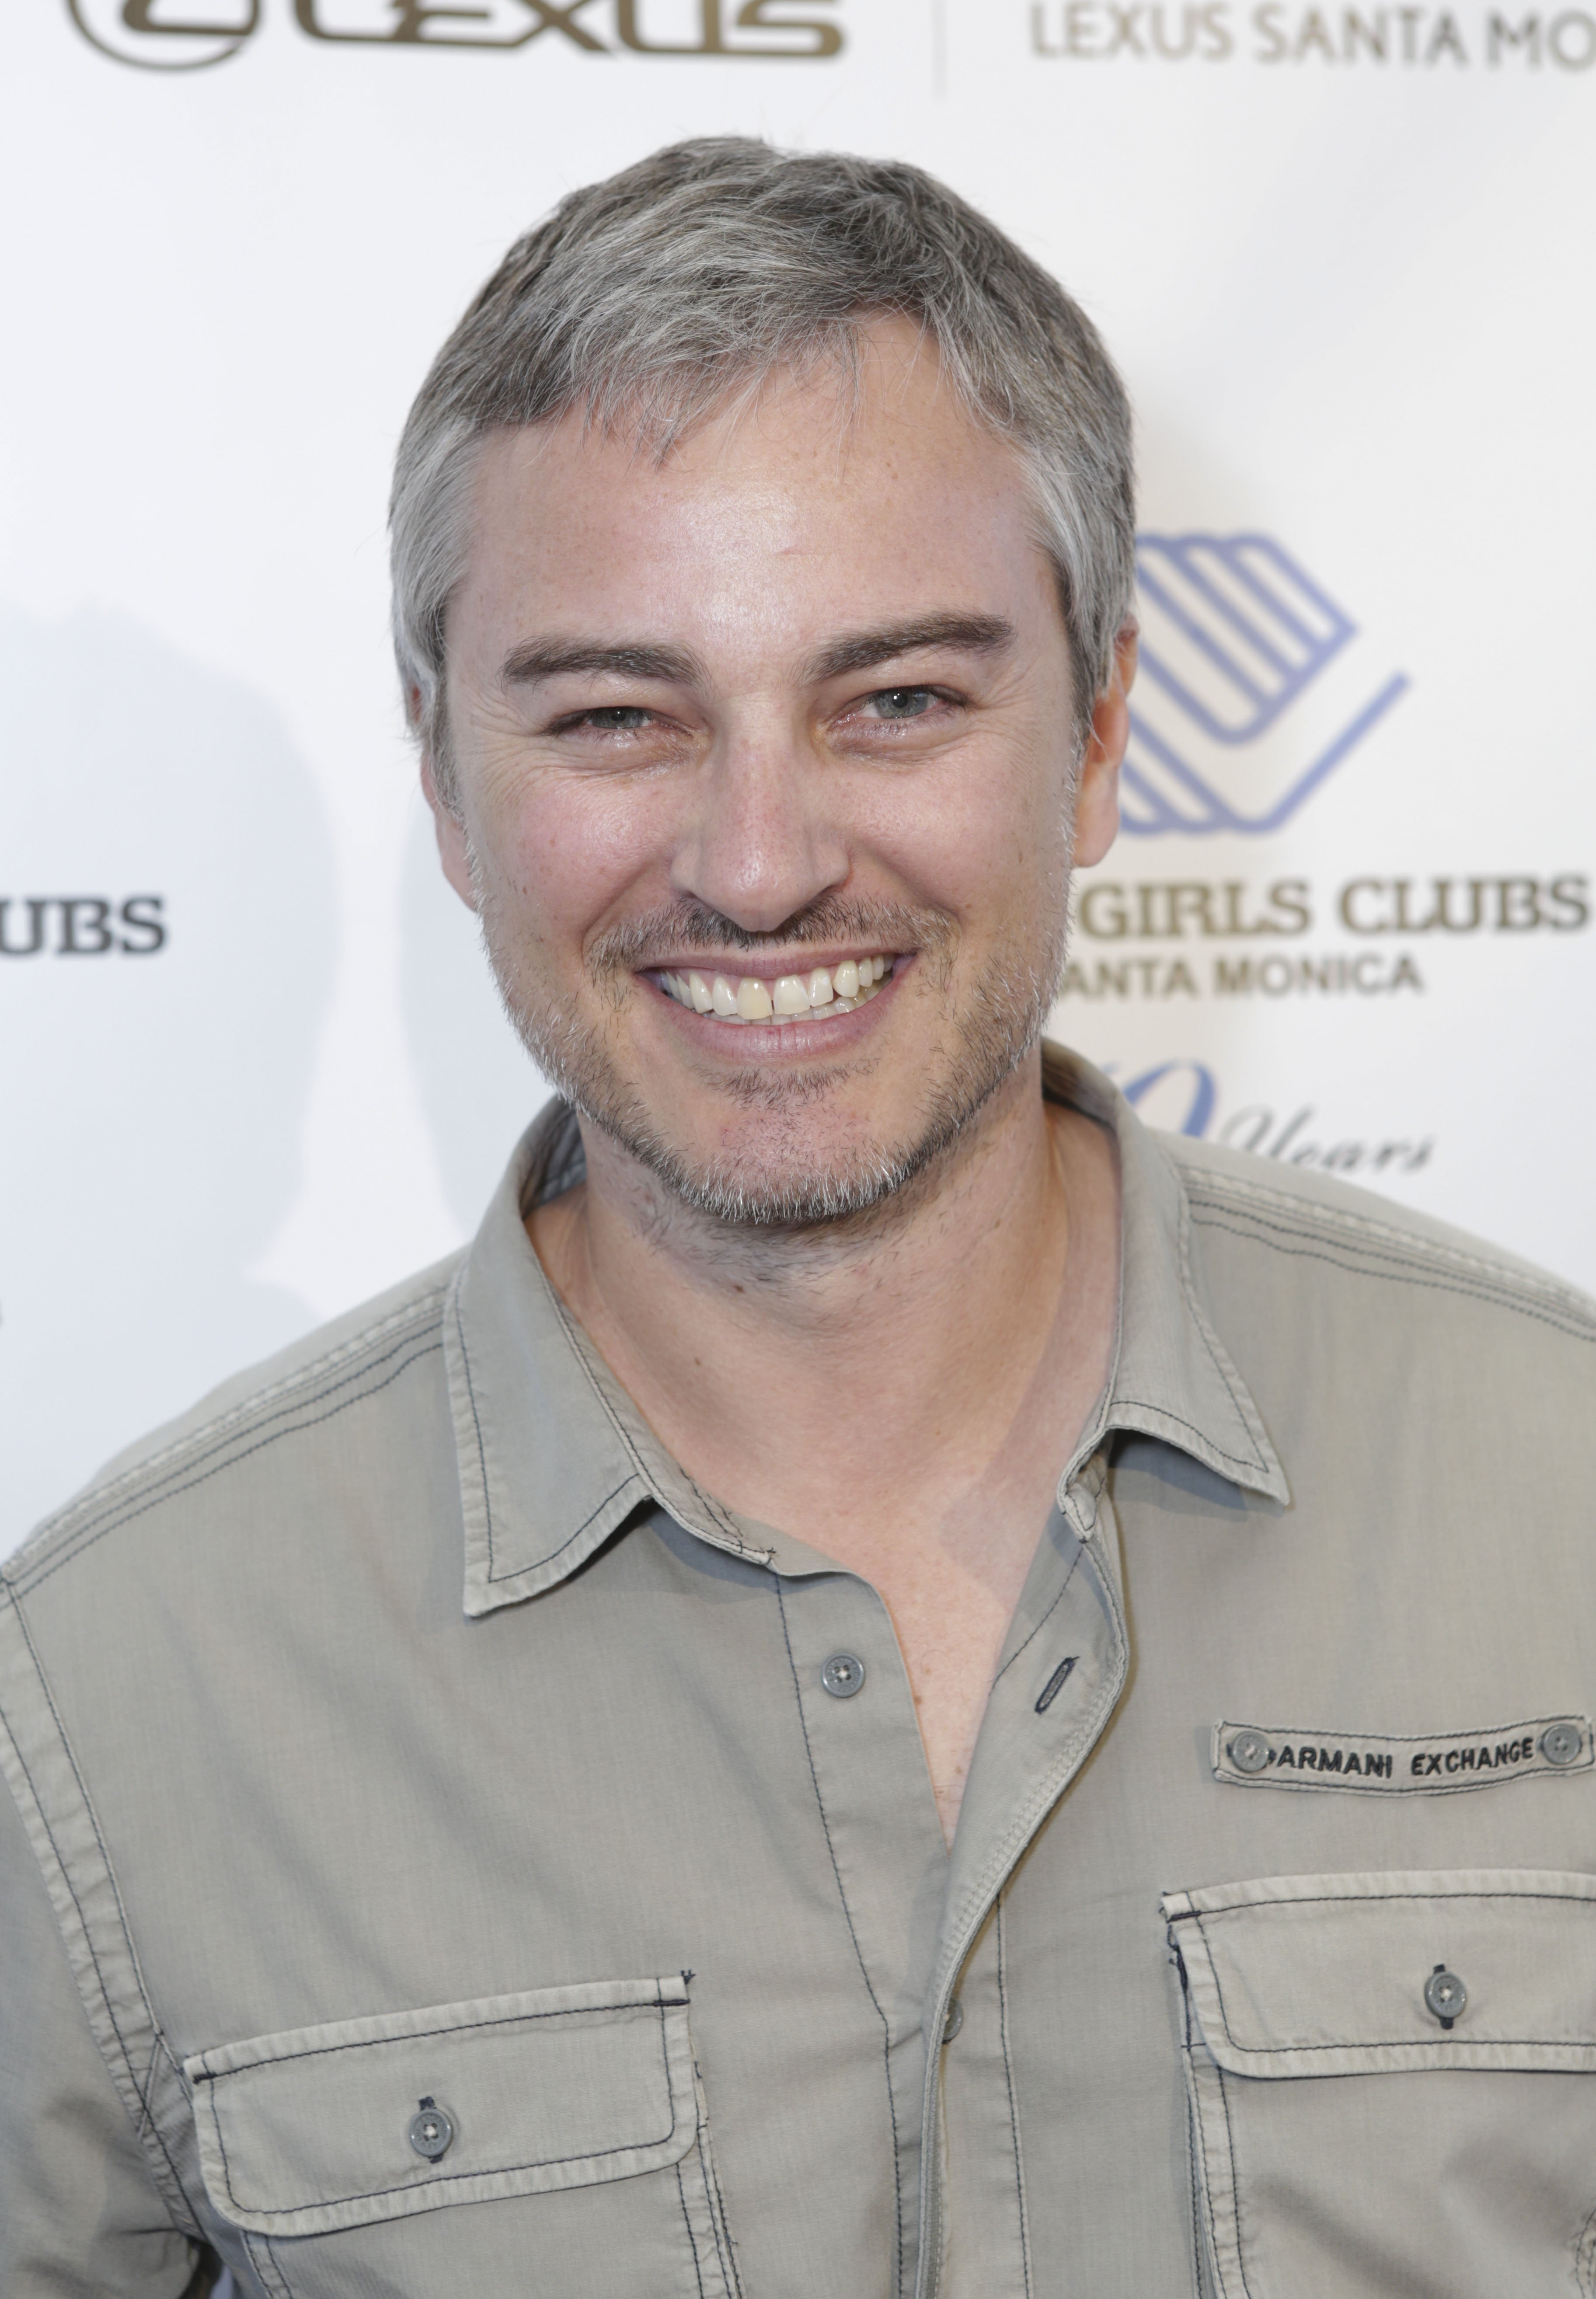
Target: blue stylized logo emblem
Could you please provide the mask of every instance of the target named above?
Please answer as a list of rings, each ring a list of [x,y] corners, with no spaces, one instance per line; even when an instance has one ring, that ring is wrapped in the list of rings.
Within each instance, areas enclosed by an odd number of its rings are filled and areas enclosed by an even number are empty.
[[[1353,622],[1276,543],[1262,535],[1140,535],[1137,560],[1142,642],[1129,748],[1121,778],[1121,819],[1127,832],[1262,834],[1279,829],[1387,712],[1410,684],[1401,672],[1372,676]]]

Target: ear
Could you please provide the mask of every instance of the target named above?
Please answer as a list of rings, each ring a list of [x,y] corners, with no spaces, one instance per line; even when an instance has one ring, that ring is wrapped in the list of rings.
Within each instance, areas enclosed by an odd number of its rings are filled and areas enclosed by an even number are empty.
[[[430,751],[423,750],[419,772],[423,793],[434,817],[435,835],[443,875],[468,909],[475,912],[476,901],[470,866],[465,826],[462,817],[445,801],[439,790]]]
[[[1081,769],[1075,811],[1073,861],[1077,867],[1089,867],[1104,859],[1112,845],[1119,826],[1118,778],[1129,735],[1129,694],[1136,674],[1139,628],[1132,618],[1122,626],[1115,640],[1112,679],[1093,702],[1091,735]]]

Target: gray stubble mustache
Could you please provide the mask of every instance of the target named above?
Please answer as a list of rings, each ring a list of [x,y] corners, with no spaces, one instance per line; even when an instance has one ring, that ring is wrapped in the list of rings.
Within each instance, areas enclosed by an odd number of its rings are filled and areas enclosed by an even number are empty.
[[[947,958],[957,938],[957,925],[944,911],[921,906],[860,902],[841,898],[821,898],[768,932],[751,931],[701,902],[690,898],[641,914],[604,931],[590,944],[584,959],[588,971],[601,982],[647,967],[659,967],[709,948],[755,958],[766,950],[840,942],[874,950],[912,950],[923,958]]]

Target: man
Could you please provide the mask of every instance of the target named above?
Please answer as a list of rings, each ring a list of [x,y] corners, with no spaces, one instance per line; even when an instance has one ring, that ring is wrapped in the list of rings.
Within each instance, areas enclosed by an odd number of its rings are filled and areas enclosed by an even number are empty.
[[[1070,874],[1108,847],[1134,660],[1129,430],[1121,389],[1080,312],[990,225],[913,170],[724,142],[679,146],[573,198],[509,256],[438,359],[401,443],[393,516],[400,661],[448,876],[477,911],[509,1008],[562,1098],[530,1130],[471,1249],[236,1382],[108,1473],[11,1563],[0,1644],[4,1770],[2,2281],[7,2296],[203,2290],[218,2260],[269,2299],[451,2293],[580,2299],[1399,2295],[1596,2290],[1596,1811],[1591,1729],[1595,1312],[1552,1280],[1354,1191],[1145,1132],[1100,1077],[1039,1037],[1063,958]]]

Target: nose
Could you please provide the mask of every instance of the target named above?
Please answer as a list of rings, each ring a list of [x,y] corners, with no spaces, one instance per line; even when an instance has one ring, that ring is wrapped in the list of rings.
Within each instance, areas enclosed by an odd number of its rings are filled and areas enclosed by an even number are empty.
[[[676,847],[671,876],[675,891],[701,901],[750,933],[770,933],[847,879],[850,867],[848,840],[836,817],[841,778],[808,756],[801,737],[769,726],[731,727],[722,733],[701,774],[695,777],[692,805]]]

